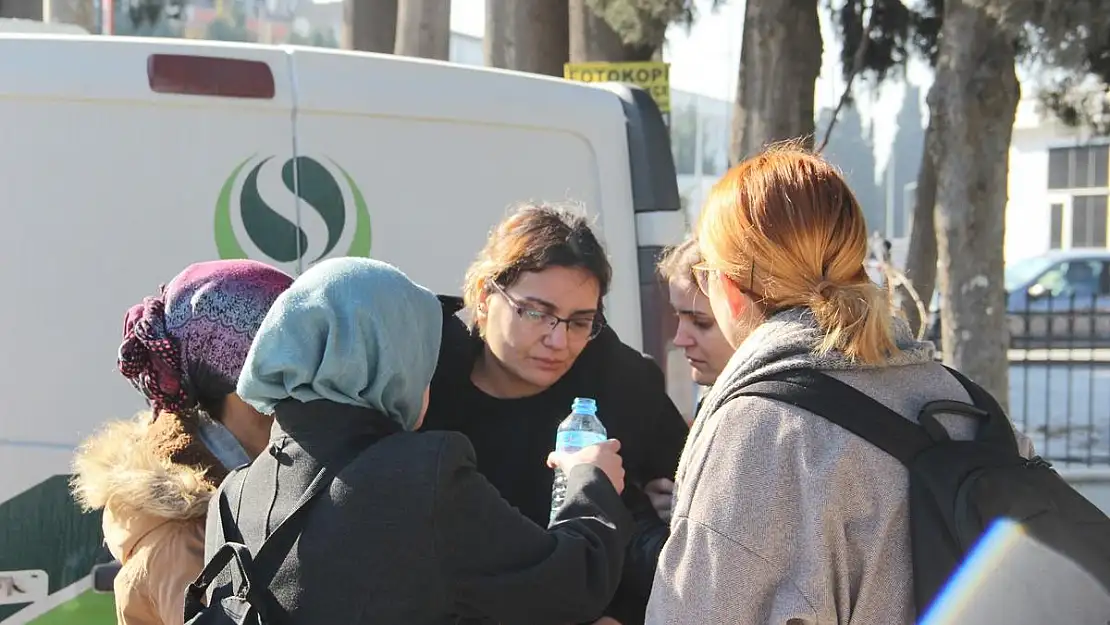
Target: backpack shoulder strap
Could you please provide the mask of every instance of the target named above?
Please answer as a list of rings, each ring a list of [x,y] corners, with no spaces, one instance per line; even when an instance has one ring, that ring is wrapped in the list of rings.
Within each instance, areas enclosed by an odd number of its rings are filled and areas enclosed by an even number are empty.
[[[942,365],[965,389],[975,406],[989,413],[1002,413],[1004,412],[993,396],[980,386],[955,369],[946,365]]]
[[[303,526],[305,513],[316,497],[329,487],[336,476],[350,460],[330,469],[326,465],[319,470],[305,491],[294,505],[290,513],[286,516],[263,542],[253,558],[263,566],[268,580],[276,573],[276,569],[284,559]]]
[[[1016,453],[1018,449],[1017,438],[1009,418],[996,399],[990,393],[955,369],[944,365],[946,370],[963,386],[975,406],[986,413],[988,417],[980,426],[977,440],[999,442]]]
[[[253,575],[254,567],[253,560],[250,550],[236,538],[238,532],[235,527],[225,489],[220,489],[216,496],[218,498],[217,517],[224,535],[224,542],[205,565],[200,574],[186,589],[184,605],[184,622],[188,623],[206,609],[206,594],[208,589],[229,566],[234,564],[240,584],[234,594],[247,599],[267,623],[277,623],[272,607],[274,598],[265,592],[265,586],[257,584]],[[228,477],[226,484],[235,476],[244,482],[242,473]]]
[[[934,444],[924,429],[857,389],[818,371],[810,369],[799,369],[773,373],[741,387],[733,396],[758,396],[789,404],[804,409],[831,422],[865,440],[895,458],[908,467],[919,453]]]
[[[239,478],[239,502],[245,485],[247,469],[228,477],[219,493],[218,517],[225,541],[186,592],[186,620],[204,609],[203,601],[208,588],[229,565],[234,563],[240,574],[241,585],[236,591],[237,595],[247,598],[266,623],[278,623],[284,621],[278,614],[281,609],[269,586],[303,528],[305,513],[317,496],[327,489],[338,474],[359,455],[354,450],[364,448],[381,437],[375,436],[371,441],[361,438],[351,445],[352,453],[340,463],[322,466],[290,512],[266,538],[253,556],[248,547],[244,545],[226,495],[233,479]]]
[[[226,493],[238,480],[238,491],[236,500],[240,506],[243,499],[243,493],[250,464],[240,470],[233,472],[225,478],[219,493],[218,512],[218,519],[222,530],[224,542],[230,542],[243,543],[242,536],[237,525],[238,514],[231,511]]]

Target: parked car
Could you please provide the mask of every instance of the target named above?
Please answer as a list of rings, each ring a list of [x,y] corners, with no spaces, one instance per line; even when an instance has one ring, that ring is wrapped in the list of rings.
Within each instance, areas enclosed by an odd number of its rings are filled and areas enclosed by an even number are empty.
[[[1006,264],[1003,284],[1006,291],[1008,324],[1012,348],[1079,348],[1110,347],[1110,249],[1082,249],[1063,251],[1056,251]],[[930,306],[930,323],[927,337],[940,345],[940,293],[935,293]]]

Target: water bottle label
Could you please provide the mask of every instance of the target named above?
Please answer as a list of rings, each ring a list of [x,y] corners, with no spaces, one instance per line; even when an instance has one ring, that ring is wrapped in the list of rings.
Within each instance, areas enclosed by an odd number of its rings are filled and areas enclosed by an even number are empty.
[[[556,449],[563,451],[575,451],[591,445],[600,443],[606,440],[606,436],[596,432],[580,431],[565,431],[557,433],[556,442]]]

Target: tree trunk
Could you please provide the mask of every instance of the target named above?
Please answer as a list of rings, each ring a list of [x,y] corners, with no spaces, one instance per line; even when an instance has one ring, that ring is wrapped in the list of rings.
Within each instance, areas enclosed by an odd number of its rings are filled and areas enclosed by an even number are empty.
[[[931,124],[936,136],[930,147],[937,174],[937,228],[942,304],[942,347],[945,363],[957,368],[991,392],[1005,407],[1008,397],[1008,340],[1003,272],[1004,211],[1007,201],[1008,153],[1020,90],[1015,71],[1015,36],[984,10],[980,0],[946,0],[935,81],[930,97]]]
[[[602,18],[598,16],[588,7],[587,0],[569,0],[569,54],[571,62],[605,61],[612,62],[653,61],[657,48],[650,46],[630,46],[623,44],[621,38]]]
[[[930,143],[935,135],[931,122],[925,132],[922,157],[916,184],[915,203],[905,273],[927,312],[936,286],[937,252],[936,222],[935,215],[937,184],[936,166],[930,155]],[[929,320],[920,318],[919,311],[913,299],[907,296],[903,298],[903,312],[915,332]]]
[[[733,118],[730,160],[733,164],[758,152],[768,143],[801,137],[811,147],[815,130],[814,92],[822,61],[822,39],[819,25],[817,0],[748,0],[746,4],[738,86]]]
[[[390,54],[394,52],[398,20],[398,0],[344,0],[344,23],[341,46],[346,49]]]
[[[448,60],[449,54],[450,20],[451,0],[398,0],[397,33],[394,53],[401,55],[443,60]]]
[[[486,0],[486,25],[484,41],[485,62],[487,66],[562,77],[565,63],[569,60],[569,14],[567,0]]]
[[[0,0],[0,18],[28,19],[29,20],[42,21],[43,17],[43,0]]]

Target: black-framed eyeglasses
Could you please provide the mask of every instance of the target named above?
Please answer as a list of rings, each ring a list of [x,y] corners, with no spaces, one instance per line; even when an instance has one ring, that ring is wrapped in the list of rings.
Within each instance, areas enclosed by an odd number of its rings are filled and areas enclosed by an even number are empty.
[[[588,341],[597,337],[605,326],[600,314],[595,314],[591,317],[577,317],[565,318],[524,305],[507,293],[502,286],[491,280],[492,288],[506,300],[514,310],[519,318],[527,325],[538,329],[545,328],[548,333],[553,332],[561,323],[566,326],[567,336],[572,339],[582,341]]]

